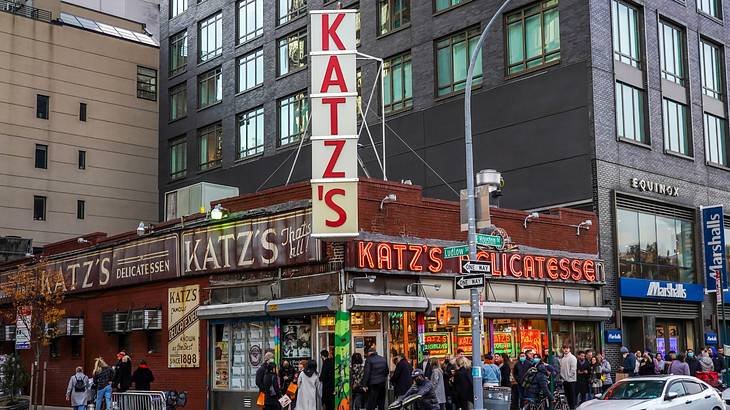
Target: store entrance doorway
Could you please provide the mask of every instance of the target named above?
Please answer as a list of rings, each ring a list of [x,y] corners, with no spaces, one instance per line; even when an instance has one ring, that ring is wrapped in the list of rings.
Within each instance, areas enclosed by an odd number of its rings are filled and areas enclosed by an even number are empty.
[[[383,333],[375,331],[366,331],[353,331],[352,342],[352,346],[354,347],[353,352],[362,354],[363,358],[366,358],[366,354],[369,349],[374,348],[379,355],[384,356],[384,352]]]

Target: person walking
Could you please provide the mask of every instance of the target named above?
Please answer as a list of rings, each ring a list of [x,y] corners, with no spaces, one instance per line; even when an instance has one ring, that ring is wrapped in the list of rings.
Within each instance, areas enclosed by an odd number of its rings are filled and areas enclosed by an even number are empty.
[[[670,365],[668,370],[668,374],[673,375],[683,375],[690,376],[690,369],[688,364],[684,360],[684,356],[680,354],[673,357],[676,357],[672,361]]]
[[[620,350],[623,358],[622,364],[619,368],[619,372],[626,373],[627,377],[632,377],[636,375],[636,371],[637,359],[635,355],[629,351],[627,347],[623,346]]]
[[[577,376],[577,359],[571,352],[570,347],[564,345],[562,349],[563,351],[563,356],[560,362],[560,376],[563,381],[563,384],[568,404],[571,409],[575,409],[577,394],[576,390]]]
[[[279,403],[279,399],[282,395],[282,391],[280,386],[279,379],[276,373],[276,367],[273,361],[265,364],[265,372],[263,384],[265,395],[264,410],[279,410],[281,407]]]
[[[439,359],[433,358],[430,361],[430,367],[432,371],[430,380],[435,389],[435,393],[440,410],[445,410],[446,406],[446,396],[444,378],[444,374],[442,369],[439,365],[438,360]]]
[[[264,387],[263,383],[266,372],[266,364],[273,360],[274,356],[273,351],[267,351],[264,355],[262,363],[257,370],[255,376],[255,383],[260,393],[264,393]]]
[[[612,386],[613,382],[611,374],[612,369],[609,362],[602,354],[598,354],[597,357],[600,364],[601,379],[602,385],[601,389],[601,393],[604,393]]]
[[[484,387],[495,387],[500,385],[501,375],[500,369],[494,362],[494,357],[491,353],[487,353],[484,357],[483,374],[482,378]]]
[[[365,392],[363,383],[364,375],[364,363],[361,354],[356,352],[351,357],[350,375],[351,381],[352,401],[351,410],[361,410],[365,405]]]
[[[132,386],[132,365],[130,356],[127,355],[125,351],[122,351],[117,354],[118,361],[114,371],[113,388],[120,392],[126,392]]]
[[[137,368],[132,375],[131,380],[134,385],[135,390],[147,391],[151,391],[151,384],[154,380],[154,376],[147,363],[145,360],[141,360]]]
[[[367,399],[366,410],[373,410],[377,407],[380,410],[385,410],[385,401],[386,385],[388,373],[388,368],[387,361],[381,356],[377,354],[376,350],[372,348],[368,350],[368,357],[365,363],[365,369],[362,383],[367,395]]]
[[[322,387],[317,370],[317,365],[315,361],[309,361],[303,371],[299,375],[297,381],[298,388],[296,398],[296,408],[303,410],[321,410]]]
[[[576,381],[577,399],[576,404],[579,405],[584,402],[589,400],[591,369],[591,364],[586,357],[586,353],[583,351],[578,351],[577,368],[577,383]]]
[[[413,370],[410,364],[403,354],[398,354],[395,359],[396,366],[390,381],[394,391],[394,397],[399,398],[405,394],[410,389],[413,382],[412,377]]]
[[[96,359],[93,375],[94,377],[94,382],[97,391],[96,393],[95,410],[102,410],[102,402],[106,405],[105,410],[111,410],[112,399],[111,401],[112,386],[114,378],[114,370],[107,365],[107,363],[100,357]]]
[[[328,350],[321,350],[322,364],[322,368],[320,376],[320,380],[322,384],[322,398],[323,408],[326,410],[335,410],[335,375],[334,360],[331,358]]]
[[[83,367],[77,367],[74,374],[69,380],[66,392],[66,401],[69,401],[73,410],[85,410],[87,402],[87,395],[90,385],[89,379],[83,372]]]
[[[454,389],[456,401],[460,410],[468,410],[472,408],[473,398],[473,384],[470,370],[471,364],[467,358],[462,356],[456,359],[456,365],[457,369],[454,378]]]

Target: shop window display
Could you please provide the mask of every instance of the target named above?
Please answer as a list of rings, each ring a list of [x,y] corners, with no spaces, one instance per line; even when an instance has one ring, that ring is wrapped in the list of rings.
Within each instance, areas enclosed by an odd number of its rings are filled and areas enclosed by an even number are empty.
[[[256,371],[262,363],[265,352],[274,350],[274,322],[230,322],[223,324],[215,324],[213,335],[213,343],[215,363],[214,384],[214,389],[254,391],[257,389],[255,382],[255,375]]]
[[[282,329],[281,348],[282,358],[287,360],[296,368],[300,360],[309,360],[312,356],[312,337],[311,320],[308,316],[301,318],[292,318],[283,320],[282,325]]]

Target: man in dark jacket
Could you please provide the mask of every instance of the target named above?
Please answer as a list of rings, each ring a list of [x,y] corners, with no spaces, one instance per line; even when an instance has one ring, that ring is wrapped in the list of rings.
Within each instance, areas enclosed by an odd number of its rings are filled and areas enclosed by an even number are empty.
[[[430,362],[430,354],[429,350],[424,350],[423,353],[423,359],[420,364],[419,362],[418,368],[422,370],[424,372],[424,376],[428,379],[430,379],[432,374],[432,370]]]
[[[724,351],[722,347],[718,347],[715,354],[712,356],[714,371],[720,373],[725,369],[724,356]]]
[[[534,369],[532,372],[535,372],[529,384],[525,390],[526,399],[535,401],[540,399],[541,396],[545,396],[550,397],[550,392],[548,387],[549,383],[549,374],[554,374],[557,370],[551,365],[543,363],[539,355],[535,355],[532,360],[532,365]]]
[[[690,375],[694,377],[696,374],[700,369],[700,365],[699,361],[695,356],[693,349],[687,349],[686,358],[686,363],[688,364],[690,371]]]
[[[373,349],[369,349],[367,359],[364,368],[363,385],[367,394],[367,399],[366,410],[373,410],[377,407],[380,410],[385,410],[385,394],[388,371],[387,361]]]
[[[577,387],[577,395],[578,399],[576,403],[578,405],[585,401],[589,400],[590,384],[590,380],[592,371],[590,362],[586,357],[586,353],[579,350],[576,370],[577,376],[576,389]]]
[[[412,375],[413,370],[409,362],[405,358],[403,354],[396,355],[396,366],[390,381],[394,389],[394,394],[395,398],[403,396],[411,387],[412,383]]]
[[[435,388],[431,381],[425,377],[425,373],[420,369],[415,369],[411,376],[415,383],[412,386],[405,394],[403,399],[405,400],[409,397],[417,395],[422,397],[414,402],[414,410],[440,410],[440,408],[437,397],[436,398]]]
[[[266,374],[266,368],[267,363],[274,359],[274,353],[270,351],[267,351],[264,356],[262,363],[257,370],[255,379],[256,385],[260,392],[264,392],[264,377]]]
[[[518,394],[518,398],[517,402],[519,407],[521,408],[522,401],[525,397],[525,389],[522,387],[525,376],[527,372],[532,365],[532,363],[527,360],[527,356],[525,352],[521,352],[518,357],[518,360],[513,368],[513,375],[517,385]]]
[[[139,362],[139,367],[135,371],[132,376],[132,381],[134,385],[135,390],[149,391],[151,387],[151,383],[155,380],[153,374],[145,360]]]
[[[623,358],[622,366],[620,366],[619,371],[620,372],[626,373],[628,377],[636,376],[636,358],[634,354],[629,351],[627,347],[623,346],[620,350],[621,354],[622,354]]]
[[[334,395],[335,391],[335,376],[334,361],[330,356],[328,350],[321,350],[321,356],[323,361],[322,366],[322,371],[320,375],[320,380],[322,384],[322,402],[325,410],[334,410],[335,406],[335,399]]]

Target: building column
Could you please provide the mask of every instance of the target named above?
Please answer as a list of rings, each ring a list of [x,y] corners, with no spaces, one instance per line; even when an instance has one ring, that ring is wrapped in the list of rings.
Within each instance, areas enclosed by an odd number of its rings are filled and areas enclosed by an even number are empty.
[[[335,315],[335,344],[334,349],[335,371],[335,408],[338,410],[349,410],[350,408],[350,352],[351,335],[350,322],[350,313],[346,311],[337,311]]]
[[[649,348],[653,351],[656,349],[656,317],[653,315],[645,315],[643,319],[644,346],[642,346],[642,350]]]

